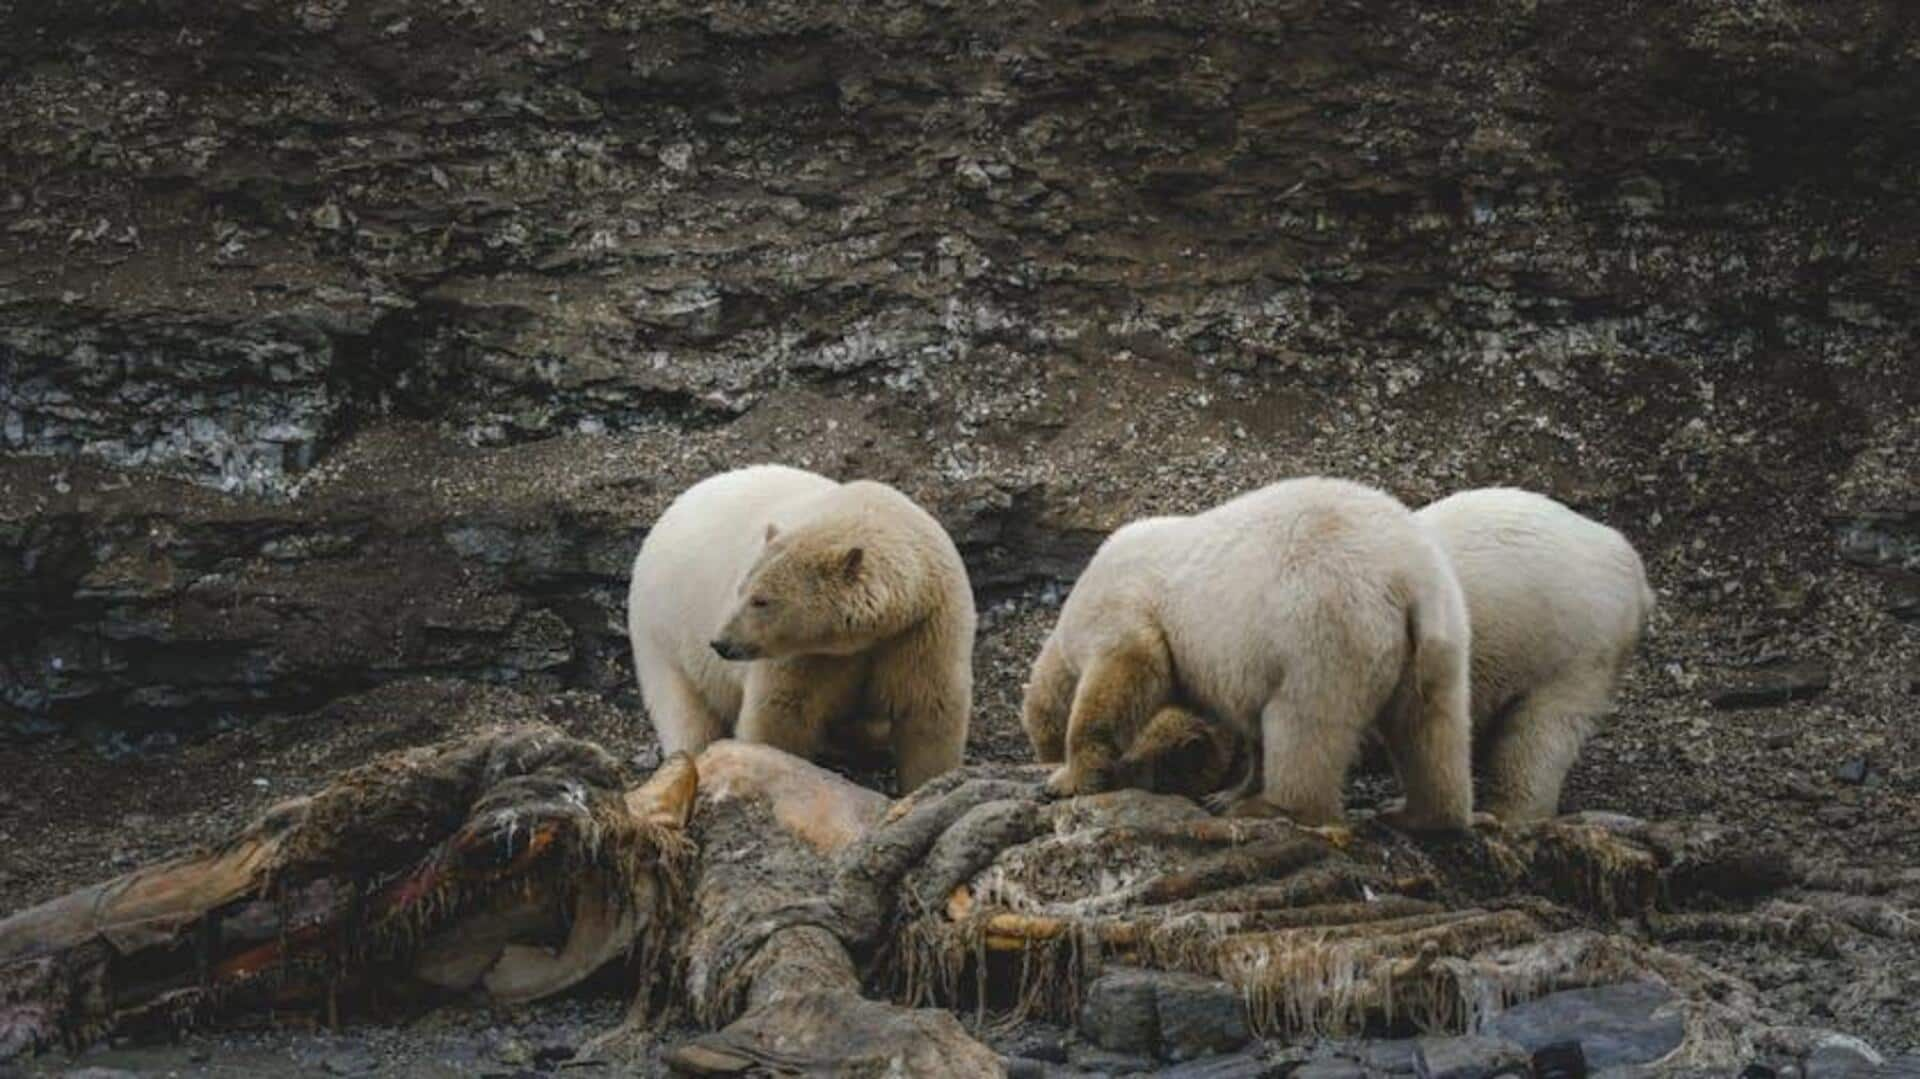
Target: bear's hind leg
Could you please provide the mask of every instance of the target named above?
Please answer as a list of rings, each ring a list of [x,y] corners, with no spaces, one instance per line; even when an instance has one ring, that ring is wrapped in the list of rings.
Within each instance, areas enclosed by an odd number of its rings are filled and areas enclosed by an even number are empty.
[[[1448,638],[1430,636],[1418,641],[1410,658],[1412,670],[1382,717],[1384,743],[1406,796],[1404,807],[1382,815],[1382,822],[1407,831],[1455,831],[1468,829],[1473,815],[1472,764],[1473,755],[1468,672],[1464,644]]]
[[[1171,658],[1157,631],[1141,630],[1091,661],[1082,673],[1074,694],[1067,730],[1065,763],[1047,779],[1047,790],[1058,796],[1075,796],[1103,791],[1112,783],[1114,768],[1151,717],[1172,699],[1173,684]]]
[[[643,702],[660,744],[663,758],[681,752],[697,754],[713,741],[726,736],[726,725],[710,708],[687,677],[678,669],[654,657],[635,657]]]
[[[1557,814],[1563,782],[1606,706],[1611,679],[1601,672],[1586,672],[1547,685],[1516,701],[1497,729],[1486,750],[1484,809],[1505,823],[1545,819]]]
[[[1023,694],[1022,723],[1032,745],[1036,761],[1043,763],[1058,763],[1064,760],[1068,725],[1075,691],[1075,679],[1061,654],[1055,637],[1050,634],[1036,659]]]

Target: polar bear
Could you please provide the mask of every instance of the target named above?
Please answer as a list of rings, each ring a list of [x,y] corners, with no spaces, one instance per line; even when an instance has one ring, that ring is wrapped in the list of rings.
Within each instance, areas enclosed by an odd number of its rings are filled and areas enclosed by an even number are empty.
[[[1022,720],[1042,762],[1066,761],[1047,781],[1052,792],[1067,795],[1103,789],[1145,724],[1171,703],[1226,720],[1259,745],[1233,812],[1280,812],[1311,826],[1340,821],[1345,777],[1366,732],[1378,725],[1408,798],[1392,822],[1410,829],[1454,830],[1468,826],[1472,805],[1467,687],[1469,634],[1464,600],[1444,557],[1401,502],[1376,489],[1336,478],[1310,477],[1277,482],[1194,516],[1149,518],[1123,526],[1104,542],[1074,586],[1030,673]]]
[[[975,610],[967,573],[951,538],[933,517],[897,490],[874,481],[839,483],[799,469],[764,464],[712,476],[681,493],[649,532],[633,565],[627,624],[642,696],[665,753],[692,752],[729,735],[815,759],[825,747],[890,749],[903,793],[960,764],[970,718]]]
[[[1598,720],[1608,712],[1618,680],[1634,654],[1656,603],[1638,553],[1621,534],[1545,496],[1514,488],[1489,488],[1461,492],[1423,507],[1414,517],[1447,555],[1465,596],[1471,628],[1471,706],[1482,785],[1481,807],[1501,820],[1523,822],[1556,814],[1563,781]]]
[[[1656,604],[1639,556],[1623,536],[1544,496],[1507,487],[1462,492],[1415,512],[1452,564],[1470,614],[1470,691],[1474,752],[1483,787],[1478,807],[1505,821],[1527,821],[1555,815],[1565,777],[1598,720],[1609,710],[1618,680],[1635,652]],[[1219,785],[1236,747],[1217,744],[1229,727],[1173,704],[1160,712],[1123,759],[1121,775],[1129,785],[1200,797]]]

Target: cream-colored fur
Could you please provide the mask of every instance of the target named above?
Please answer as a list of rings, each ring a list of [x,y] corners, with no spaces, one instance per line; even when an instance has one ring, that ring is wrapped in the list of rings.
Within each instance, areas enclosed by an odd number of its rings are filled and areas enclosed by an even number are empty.
[[[1446,553],[1465,596],[1471,624],[1471,699],[1476,755],[1482,766],[1482,808],[1505,820],[1531,820],[1555,815],[1564,779],[1598,720],[1608,712],[1617,681],[1634,653],[1655,603],[1638,554],[1622,535],[1547,497],[1510,487],[1461,492],[1420,509],[1414,516]]]
[[[1468,629],[1464,604],[1446,560],[1397,499],[1364,485],[1322,477],[1277,482],[1196,516],[1151,518],[1126,525],[1107,538],[1076,583],[1031,672],[1022,717],[1040,760],[1066,762],[1048,781],[1057,794],[1085,793],[1111,784],[1115,766],[1148,721],[1165,705],[1178,702],[1233,724],[1261,747],[1235,812],[1279,811],[1312,826],[1340,820],[1345,777],[1366,732],[1378,725],[1409,798],[1395,822],[1410,828],[1452,829],[1467,826],[1472,808],[1467,687]]]
[[[975,610],[966,571],[950,537],[932,516],[894,489],[868,480],[842,484],[796,469],[766,464],[710,477],[681,494],[651,529],[634,564],[629,600],[629,630],[642,696],[665,753],[694,752],[729,734],[814,759],[828,743],[889,746],[903,792],[959,765],[964,751],[971,706]]]

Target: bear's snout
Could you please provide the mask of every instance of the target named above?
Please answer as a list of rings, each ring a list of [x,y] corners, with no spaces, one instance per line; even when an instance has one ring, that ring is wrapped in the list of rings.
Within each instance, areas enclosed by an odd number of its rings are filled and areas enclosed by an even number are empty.
[[[735,661],[747,658],[747,650],[735,643],[725,639],[717,639],[710,642],[710,646],[717,655],[726,660]]]

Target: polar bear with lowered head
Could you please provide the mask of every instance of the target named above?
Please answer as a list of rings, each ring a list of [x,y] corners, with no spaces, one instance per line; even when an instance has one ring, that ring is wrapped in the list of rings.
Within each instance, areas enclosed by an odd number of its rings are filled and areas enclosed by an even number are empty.
[[[1506,821],[1526,821],[1555,815],[1565,777],[1598,720],[1608,712],[1618,680],[1633,657],[1655,603],[1640,557],[1621,534],[1545,496],[1514,488],[1486,488],[1458,493],[1422,508],[1414,516],[1445,552],[1464,593],[1471,626],[1471,693],[1475,754],[1482,774],[1481,808]]]
[[[1475,762],[1482,788],[1477,807],[1511,823],[1555,815],[1565,777],[1599,720],[1610,710],[1619,678],[1631,661],[1656,603],[1640,558],[1623,535],[1545,496],[1509,487],[1462,492],[1418,510],[1414,515],[1448,557],[1468,606],[1471,638],[1470,692]],[[1232,736],[1227,726],[1176,703],[1161,710],[1122,760],[1122,781],[1167,793],[1201,797],[1225,782],[1241,747],[1220,742]]]
[[[1472,805],[1467,687],[1469,634],[1464,602],[1446,560],[1400,501],[1354,482],[1312,476],[1275,483],[1195,516],[1150,518],[1126,525],[1108,537],[1075,584],[1030,674],[1022,719],[1041,761],[1064,761],[1047,785],[1063,796],[1105,789],[1141,729],[1166,706],[1177,703],[1231,723],[1259,746],[1233,812],[1280,812],[1306,825],[1330,824],[1341,819],[1345,778],[1367,732],[1378,727],[1408,798],[1392,822],[1409,829],[1450,830],[1468,826]]]
[[[842,484],[803,470],[763,464],[710,477],[679,495],[650,531],[633,566],[627,622],[642,696],[665,753],[695,752],[728,735],[816,759],[828,745],[855,750],[890,749],[903,793],[956,766],[962,760],[970,717],[975,610],[968,576],[951,538],[931,515],[895,489],[869,480]]]

